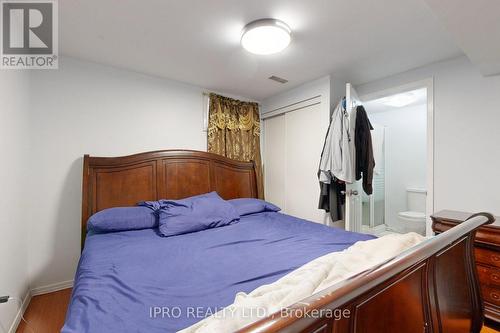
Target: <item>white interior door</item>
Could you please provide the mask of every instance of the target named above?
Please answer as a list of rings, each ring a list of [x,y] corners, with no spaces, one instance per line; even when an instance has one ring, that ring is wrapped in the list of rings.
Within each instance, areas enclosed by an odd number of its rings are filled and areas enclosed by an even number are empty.
[[[362,232],[362,212],[363,214],[361,195],[362,188],[361,181],[355,181],[355,178],[352,184],[346,184],[346,195],[345,218],[345,226],[346,230],[358,232]],[[353,167],[355,167],[356,160],[355,159],[355,147],[354,143],[355,129],[355,123],[356,107],[362,103],[351,83],[346,83],[346,110],[349,115],[349,129],[351,140],[351,161],[353,161]]]

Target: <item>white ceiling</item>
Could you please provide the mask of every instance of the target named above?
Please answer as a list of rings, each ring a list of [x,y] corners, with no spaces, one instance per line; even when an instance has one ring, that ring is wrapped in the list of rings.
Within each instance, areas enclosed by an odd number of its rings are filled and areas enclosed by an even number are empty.
[[[491,75],[500,74],[500,1],[496,0],[426,0],[429,6],[444,25],[458,44],[469,58],[479,69],[483,75]]]
[[[169,78],[200,86],[207,89],[260,100],[310,80],[330,73],[355,83],[362,83],[433,62],[462,54],[422,0],[209,0],[59,0],[60,49],[62,54],[157,76]],[[276,55],[260,56],[249,54],[239,46],[240,31],[245,24],[253,20],[267,17],[279,18],[293,28],[293,41],[286,50]],[[267,79],[272,74],[288,79],[289,83],[283,85]]]
[[[368,101],[364,101],[363,105],[366,110],[368,114],[387,112],[396,110],[400,110],[404,108],[411,107],[419,105],[425,105],[427,102],[427,92],[426,88],[422,88],[416,90],[400,93],[404,95],[407,94],[414,96],[415,100],[411,103],[407,105],[399,107],[391,106],[384,103],[384,100],[389,96]],[[390,96],[394,97],[395,95]]]

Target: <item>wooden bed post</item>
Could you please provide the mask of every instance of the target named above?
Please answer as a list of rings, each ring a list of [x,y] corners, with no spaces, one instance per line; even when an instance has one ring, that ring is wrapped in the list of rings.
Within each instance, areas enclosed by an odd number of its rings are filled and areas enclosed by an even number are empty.
[[[88,189],[89,183],[89,154],[85,154],[83,160],[83,168],[82,191],[82,209],[81,214],[82,218],[81,229],[81,250],[83,250],[86,234],[86,222],[90,216],[89,213],[89,206],[88,199],[89,187]]]

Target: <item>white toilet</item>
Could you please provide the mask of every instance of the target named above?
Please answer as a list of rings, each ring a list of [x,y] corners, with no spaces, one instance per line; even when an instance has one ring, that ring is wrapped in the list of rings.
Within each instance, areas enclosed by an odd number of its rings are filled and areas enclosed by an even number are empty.
[[[398,219],[400,223],[404,232],[416,232],[422,235],[425,235],[426,219],[426,197],[427,193],[425,189],[409,188],[407,190],[407,205],[408,211],[398,212]]]

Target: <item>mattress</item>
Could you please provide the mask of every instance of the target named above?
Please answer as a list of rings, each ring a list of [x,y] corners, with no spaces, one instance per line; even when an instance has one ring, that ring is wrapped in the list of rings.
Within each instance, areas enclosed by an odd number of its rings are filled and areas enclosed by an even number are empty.
[[[311,260],[332,252],[343,250],[358,241],[372,239],[371,235],[349,232],[300,219],[277,212],[265,212],[242,217],[238,224],[170,237],[161,237],[156,229],[137,230],[88,235],[76,274],[73,292],[62,332],[94,333],[105,332],[174,332],[187,327],[220,310],[233,302],[235,294],[240,291],[248,293],[262,285],[272,283]]]

